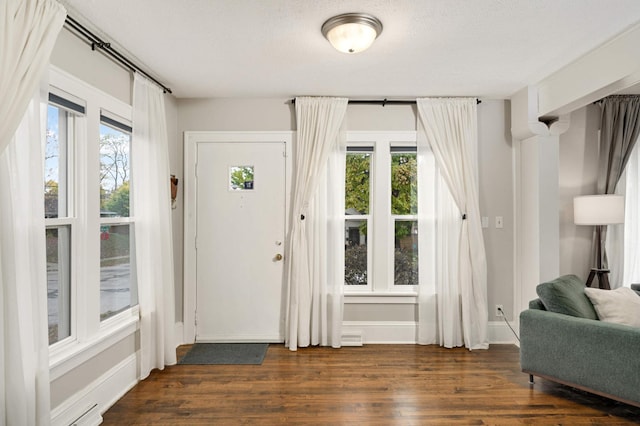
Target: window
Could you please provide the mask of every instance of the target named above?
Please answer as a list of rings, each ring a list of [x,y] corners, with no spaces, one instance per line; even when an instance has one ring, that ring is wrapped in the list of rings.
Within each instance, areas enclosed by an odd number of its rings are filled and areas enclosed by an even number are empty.
[[[51,378],[56,378],[83,362],[91,352],[86,350],[90,346],[108,344],[134,332],[138,319],[135,267],[135,222],[129,199],[131,187],[131,107],[99,91],[67,74],[51,68],[44,166],[44,192],[46,235],[47,285]]]
[[[133,233],[133,226],[130,219],[130,161],[131,131],[130,127],[102,114],[100,128],[100,275],[100,320],[105,320],[138,303],[135,288],[135,273],[132,267],[132,256],[135,251]]]
[[[345,285],[367,285],[367,280],[369,267],[368,258],[367,229],[370,218],[369,211],[371,182],[370,178],[372,149],[367,147],[358,148],[349,147],[346,158],[345,183],[345,213],[347,217],[345,221]]]
[[[418,285],[418,230],[417,215],[418,211],[417,196],[417,161],[415,147],[391,147],[391,214],[393,219],[394,245],[394,285]]]
[[[75,230],[72,197],[75,188],[72,183],[73,173],[73,151],[75,136],[75,117],[85,112],[83,107],[51,94],[47,111],[47,124],[44,166],[44,202],[46,234],[47,290],[49,345],[71,336],[71,303],[72,281],[71,276],[72,234]]]
[[[420,266],[424,261],[419,254],[419,240],[425,233],[433,235],[433,231],[429,229],[424,230],[418,228],[418,167],[415,132],[349,132],[346,158],[345,183],[345,291],[359,293],[413,293],[419,282]],[[433,186],[433,179],[430,174],[420,181],[421,185]],[[434,195],[429,193],[426,202]]]

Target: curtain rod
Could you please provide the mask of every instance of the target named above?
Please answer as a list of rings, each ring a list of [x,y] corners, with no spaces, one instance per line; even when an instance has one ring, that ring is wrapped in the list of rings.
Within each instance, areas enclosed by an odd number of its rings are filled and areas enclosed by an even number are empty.
[[[111,44],[102,40],[92,32],[82,25],[68,14],[65,21],[65,23],[87,39],[91,44],[92,50],[101,49],[111,57],[131,71],[140,73],[148,78],[163,89],[164,93],[172,93],[171,89],[161,83],[138,66],[111,47]]]
[[[389,100],[385,98],[381,100],[348,100],[348,104],[365,104],[386,106],[387,105],[415,105],[417,100]],[[290,103],[295,105],[295,98],[290,101]],[[480,99],[476,99],[476,103],[479,104],[482,102]]]

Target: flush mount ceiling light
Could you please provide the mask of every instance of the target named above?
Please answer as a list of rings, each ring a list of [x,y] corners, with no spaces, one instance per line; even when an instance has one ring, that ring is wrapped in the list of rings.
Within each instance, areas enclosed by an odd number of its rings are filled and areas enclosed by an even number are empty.
[[[325,22],[321,28],[322,33],[336,50],[346,53],[357,53],[366,50],[380,34],[383,28],[382,23],[375,17],[367,14],[357,13],[348,13],[332,17]]]

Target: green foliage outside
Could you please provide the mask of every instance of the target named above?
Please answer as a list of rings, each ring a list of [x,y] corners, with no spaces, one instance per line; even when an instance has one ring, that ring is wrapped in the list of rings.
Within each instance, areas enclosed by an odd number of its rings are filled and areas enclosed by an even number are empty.
[[[345,285],[367,285],[367,245],[354,245],[352,246],[347,246],[345,253]]]
[[[354,245],[346,247],[345,254],[345,285],[367,285],[367,245]],[[418,253],[411,249],[396,248],[394,258],[394,285],[417,285],[419,276],[418,265]]]
[[[418,285],[418,253],[409,249],[395,248],[394,273],[394,285]]]
[[[391,158],[391,215],[417,215],[417,159],[415,153],[392,153]],[[352,209],[363,215],[369,214],[371,153],[349,153],[346,158],[345,183],[345,206],[346,210]],[[408,242],[413,241],[412,232],[415,221],[408,221],[398,220],[395,226],[394,283],[398,285],[418,285],[418,254],[416,248],[411,244],[402,244],[401,241]],[[345,252],[345,285],[367,285],[367,244],[346,245]],[[367,221],[363,221],[359,228],[362,235],[367,235]]]
[[[241,167],[232,167],[230,177],[230,181],[232,189],[245,189],[245,182],[254,182],[254,168],[251,166],[243,166]]]
[[[129,217],[130,207],[129,208],[130,176],[130,157],[129,153],[131,138],[129,134],[113,129],[103,124],[101,125],[100,146],[100,176],[101,216],[108,216]]]
[[[413,215],[417,214],[417,163],[416,154],[412,153],[392,154],[391,175],[391,213],[395,215]]]
[[[393,154],[391,158],[391,213],[395,215],[417,215],[417,164],[416,153],[403,153],[401,154]],[[361,215],[369,214],[370,186],[370,170],[371,158],[369,153],[349,153],[346,159],[345,194],[345,209],[356,209]]]
[[[130,190],[129,181],[126,181],[114,191],[107,195],[105,191],[101,191],[101,211],[106,212],[115,213],[116,216],[125,217],[129,217],[130,207],[130,202],[129,198]]]
[[[370,154],[358,153],[349,153],[346,158],[345,185],[345,209],[353,209],[364,215],[369,214],[370,184]]]

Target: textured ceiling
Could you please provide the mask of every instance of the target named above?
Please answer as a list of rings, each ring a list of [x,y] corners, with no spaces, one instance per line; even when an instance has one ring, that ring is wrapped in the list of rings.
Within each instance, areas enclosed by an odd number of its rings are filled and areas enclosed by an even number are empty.
[[[484,98],[507,98],[522,87],[536,82],[640,21],[640,1],[635,0],[82,0],[61,0],[72,16],[130,54],[153,75],[173,90],[176,97],[289,97],[299,95],[335,95],[353,97],[478,96]],[[382,20],[385,29],[370,49],[356,56],[336,52],[320,34],[321,24],[331,16],[347,12],[366,12]]]

